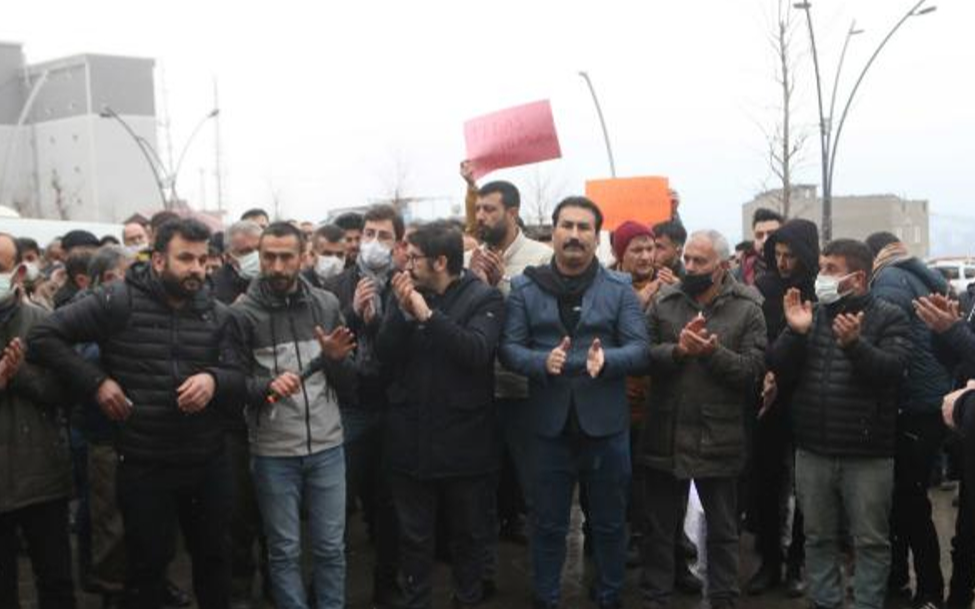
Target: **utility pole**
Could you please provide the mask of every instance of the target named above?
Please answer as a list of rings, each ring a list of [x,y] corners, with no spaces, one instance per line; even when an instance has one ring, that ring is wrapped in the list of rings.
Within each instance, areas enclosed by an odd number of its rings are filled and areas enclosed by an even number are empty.
[[[214,166],[217,210],[222,216],[223,208],[223,182],[220,119],[219,115],[214,117]],[[213,104],[215,109],[220,109],[217,79],[214,75],[213,80]]]

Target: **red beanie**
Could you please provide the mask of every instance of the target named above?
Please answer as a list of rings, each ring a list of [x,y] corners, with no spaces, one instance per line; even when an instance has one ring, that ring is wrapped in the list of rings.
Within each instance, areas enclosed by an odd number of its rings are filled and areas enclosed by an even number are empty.
[[[629,244],[635,237],[642,236],[654,237],[653,233],[650,227],[633,221],[626,221],[615,229],[612,235],[612,245],[615,258],[617,262],[621,262],[624,254]]]

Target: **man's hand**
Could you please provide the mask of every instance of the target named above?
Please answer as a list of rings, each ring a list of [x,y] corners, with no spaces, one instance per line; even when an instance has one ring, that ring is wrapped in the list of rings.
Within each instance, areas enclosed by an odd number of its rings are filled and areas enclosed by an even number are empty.
[[[941,294],[933,294],[929,296],[920,297],[913,302],[918,317],[934,332],[940,334],[945,332],[953,325],[962,318],[958,301],[951,300]]]
[[[862,321],[864,317],[864,313],[860,312],[856,314],[842,314],[835,316],[833,324],[833,332],[840,347],[845,348],[852,346],[860,337]]]
[[[356,347],[355,338],[353,334],[347,327],[343,326],[338,327],[330,333],[326,333],[321,326],[316,326],[314,331],[323,355],[328,359],[335,361],[340,361],[346,358]]]
[[[605,363],[605,352],[602,346],[599,338],[595,338],[591,344],[587,354],[587,371],[592,378],[596,378],[601,373]]]
[[[756,418],[760,419],[765,416],[774,403],[778,396],[778,389],[776,377],[774,372],[768,371],[764,378],[763,387],[761,396],[762,400],[762,404]]]
[[[566,336],[557,347],[551,351],[546,360],[546,369],[548,373],[554,376],[560,375],[568,356],[568,352],[571,345],[570,339]]]
[[[473,173],[473,165],[470,160],[465,160],[460,163],[460,174],[469,188],[473,189],[477,188]]]
[[[504,275],[504,263],[500,254],[490,249],[484,249],[477,247],[471,251],[470,270],[480,279],[484,282],[492,286],[497,286]]]
[[[421,322],[427,321],[432,314],[432,312],[423,297],[414,287],[411,276],[406,272],[401,272],[394,276],[392,282],[394,294],[398,301],[402,310]]]
[[[679,279],[673,272],[669,267],[663,267],[657,270],[657,279],[665,285],[673,285],[678,283]]]
[[[660,279],[656,279],[649,282],[640,289],[636,290],[636,294],[642,309],[646,310],[653,298],[661,288],[662,283]]]
[[[785,317],[788,325],[793,331],[799,334],[804,335],[808,333],[812,325],[813,320],[812,305],[811,301],[802,301],[801,292],[796,288],[790,288],[786,293],[783,300]]]
[[[126,419],[131,415],[132,407],[131,401],[127,398],[122,389],[114,380],[108,378],[102,382],[97,391],[96,396],[96,400],[104,414],[111,420],[116,421],[122,421]]]
[[[5,388],[11,379],[16,375],[24,361],[26,352],[26,348],[20,338],[13,338],[4,349],[0,358],[0,388]]]
[[[377,292],[377,287],[374,281],[369,278],[362,278],[358,283],[355,290],[353,300],[353,310],[360,318],[368,324],[375,318],[375,296]]]
[[[700,313],[686,324],[680,333],[677,348],[678,355],[682,357],[691,356],[697,356],[705,354],[704,349],[708,348],[709,334],[706,329],[706,318]]]
[[[190,414],[202,411],[209,403],[213,397],[216,383],[213,376],[208,373],[199,373],[188,378],[177,390],[177,405],[179,409],[185,413]]]
[[[284,398],[299,392],[301,388],[301,381],[299,376],[292,372],[284,372],[270,382],[269,388],[273,395],[277,399]]]
[[[963,394],[971,390],[975,389],[975,380],[969,380],[965,387],[957,390],[946,395],[943,400],[942,411],[943,420],[948,427],[952,429],[957,429],[954,417],[954,411],[957,400]]]

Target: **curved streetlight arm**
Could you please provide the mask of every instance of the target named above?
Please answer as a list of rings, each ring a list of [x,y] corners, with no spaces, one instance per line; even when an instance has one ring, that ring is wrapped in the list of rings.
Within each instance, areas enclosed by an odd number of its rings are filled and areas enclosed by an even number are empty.
[[[587,72],[581,70],[578,75],[584,79],[589,89],[595,106],[602,130],[610,166],[611,177],[616,178],[615,164],[607,129],[602,111],[592,83]]]
[[[882,50],[891,38],[910,17],[931,12],[935,7],[929,7],[920,12],[917,11],[927,0],[919,0],[891,29],[883,39],[868,60],[857,79],[844,106],[842,114],[837,126],[833,147],[829,161],[829,180],[832,181],[838,143],[846,119],[855,96],[866,74]]]
[[[187,140],[181,152],[175,167],[170,177],[170,185],[174,198],[176,197],[176,184],[183,162],[191,144],[208,120],[215,117],[219,114],[219,109],[215,108],[200,120]]]
[[[829,110],[830,129],[828,131],[828,141],[831,141],[832,135],[832,122],[835,115],[835,108],[837,93],[840,81],[840,78],[845,58],[850,41],[853,36],[862,33],[863,30],[856,30],[856,21],[853,20],[845,38],[839,59],[834,79]]]
[[[143,154],[153,173],[164,209],[169,209],[169,205],[166,198],[161,177],[154,162],[141,137],[137,135],[128,123],[123,119],[110,107],[104,106],[100,115],[102,118],[113,118],[121,125],[135,142]]]

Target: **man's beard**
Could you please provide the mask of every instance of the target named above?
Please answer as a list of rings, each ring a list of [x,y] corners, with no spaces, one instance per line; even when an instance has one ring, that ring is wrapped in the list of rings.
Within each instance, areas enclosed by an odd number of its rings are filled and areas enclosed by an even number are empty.
[[[278,294],[285,294],[291,291],[294,286],[297,279],[297,275],[276,274],[271,274],[264,277],[272,291]]]
[[[478,230],[481,240],[485,243],[492,246],[499,246],[504,242],[507,237],[508,227],[503,221],[494,226],[481,225]]]
[[[189,298],[193,296],[202,289],[204,280],[202,275],[196,274],[190,274],[183,278],[181,278],[167,269],[162,270],[161,277],[161,282],[166,292],[173,297],[182,299]]]

